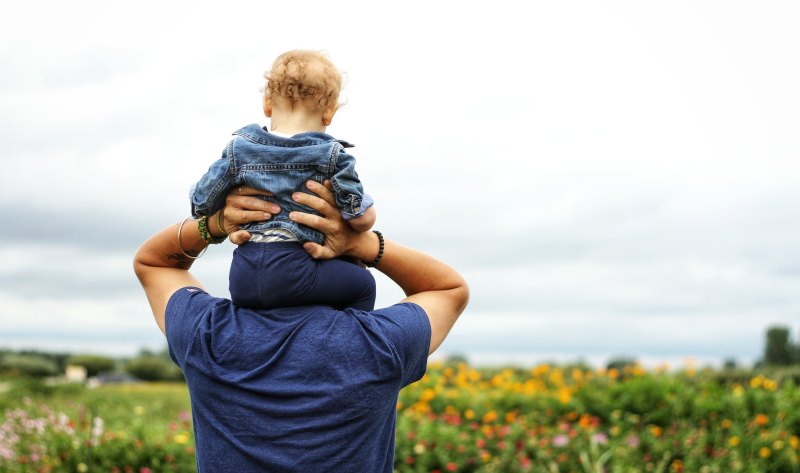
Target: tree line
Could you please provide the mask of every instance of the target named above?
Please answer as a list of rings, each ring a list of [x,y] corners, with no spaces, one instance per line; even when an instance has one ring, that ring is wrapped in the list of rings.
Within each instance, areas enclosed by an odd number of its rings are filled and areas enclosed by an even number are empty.
[[[153,352],[149,350],[142,350],[137,356],[130,358],[114,358],[106,356],[93,354],[80,354],[52,353],[33,350],[12,351],[8,350],[0,350],[0,373],[13,376],[42,377],[50,377],[64,375],[67,365],[76,365],[85,368],[87,377],[95,377],[111,373],[127,375],[142,381],[153,381],[184,380],[181,371],[172,361],[166,348],[160,352]]]
[[[63,375],[68,365],[84,366],[88,377],[96,377],[107,373],[126,374],[138,380],[153,381],[184,380],[180,369],[174,364],[166,348],[159,352],[143,350],[135,357],[121,359],[92,354],[51,353],[33,350],[12,351],[0,349],[0,374],[15,376],[42,377]],[[800,343],[793,341],[789,327],[783,326],[768,327],[762,358],[755,363],[755,368],[778,366],[800,365]],[[633,358],[614,360],[610,365],[635,363]],[[731,361],[725,363],[726,368],[735,368],[735,362]]]

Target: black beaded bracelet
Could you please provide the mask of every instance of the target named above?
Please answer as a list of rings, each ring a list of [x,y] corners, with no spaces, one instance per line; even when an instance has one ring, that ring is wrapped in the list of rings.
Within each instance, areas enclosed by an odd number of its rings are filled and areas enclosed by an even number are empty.
[[[364,263],[369,267],[373,267],[377,265],[380,261],[382,257],[384,252],[384,248],[385,244],[383,236],[381,232],[376,230],[372,231],[378,236],[379,244],[379,250],[377,255],[375,259],[369,262]]]

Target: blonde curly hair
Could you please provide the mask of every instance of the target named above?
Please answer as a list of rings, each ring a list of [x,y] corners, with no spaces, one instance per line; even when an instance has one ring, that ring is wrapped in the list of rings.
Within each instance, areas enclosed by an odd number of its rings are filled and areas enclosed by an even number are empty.
[[[270,71],[265,72],[264,77],[267,81],[264,92],[275,105],[286,105],[293,108],[296,104],[301,104],[312,111],[324,111],[338,108],[338,102],[342,79],[341,74],[329,59],[322,52],[307,50],[293,50],[282,54],[275,60]]]

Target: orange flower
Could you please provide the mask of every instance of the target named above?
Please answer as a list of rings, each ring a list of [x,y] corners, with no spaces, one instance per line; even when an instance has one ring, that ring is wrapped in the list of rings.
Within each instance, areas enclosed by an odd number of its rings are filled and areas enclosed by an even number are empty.
[[[759,414],[755,417],[754,421],[756,425],[761,426],[767,425],[769,423],[769,419],[767,415],[763,414]]]

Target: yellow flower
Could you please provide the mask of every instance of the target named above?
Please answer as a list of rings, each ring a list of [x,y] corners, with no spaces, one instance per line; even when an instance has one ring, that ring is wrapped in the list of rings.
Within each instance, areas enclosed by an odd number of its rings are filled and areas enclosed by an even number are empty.
[[[417,455],[421,455],[425,453],[426,449],[425,445],[419,443],[414,446],[413,450]]]
[[[762,375],[758,375],[750,380],[750,387],[754,389],[761,387],[761,386],[763,382],[764,378]]]
[[[652,425],[651,424],[650,429],[651,434],[655,437],[660,437],[663,431],[664,430],[660,427],[656,425]]]
[[[791,438],[790,436],[789,442],[790,446],[794,449],[796,449],[800,448],[800,437],[796,436],[792,436]]]
[[[785,444],[783,441],[779,440],[775,440],[773,443],[773,449],[776,450],[781,450],[784,448]]]
[[[762,458],[769,458],[771,455],[771,450],[767,447],[762,447],[759,451],[759,456]]]
[[[730,428],[731,424],[731,421],[728,419],[723,419],[721,423],[721,427],[724,429],[726,429]]]
[[[140,406],[138,405],[134,407],[134,414],[136,414],[138,416],[144,414],[145,410],[143,406]]]
[[[496,412],[497,411],[491,410],[484,415],[482,419],[484,423],[490,423],[496,421],[498,417],[498,416]]]
[[[180,433],[174,437],[175,442],[178,444],[182,445],[188,443],[189,439],[189,435],[185,433]]]
[[[729,442],[728,442],[731,447],[735,447],[739,445],[740,443],[740,439],[738,436],[734,436],[729,439]]]
[[[467,409],[464,413],[464,417],[469,420],[473,419],[475,416],[475,412],[471,409]]]
[[[84,463],[79,463],[77,466],[77,471],[81,473],[84,473],[88,471],[88,466]]]
[[[565,386],[563,386],[559,388],[559,402],[563,404],[566,404],[570,402],[572,394],[571,395],[570,389]]]

